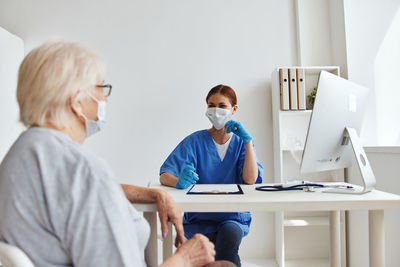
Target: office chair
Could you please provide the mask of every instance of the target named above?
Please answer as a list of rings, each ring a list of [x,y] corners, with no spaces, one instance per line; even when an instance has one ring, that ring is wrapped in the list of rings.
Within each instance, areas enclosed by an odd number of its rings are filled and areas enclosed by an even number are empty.
[[[27,255],[20,249],[17,247],[7,244],[3,242],[0,242],[0,266],[3,267],[34,267],[33,263],[31,261]]]

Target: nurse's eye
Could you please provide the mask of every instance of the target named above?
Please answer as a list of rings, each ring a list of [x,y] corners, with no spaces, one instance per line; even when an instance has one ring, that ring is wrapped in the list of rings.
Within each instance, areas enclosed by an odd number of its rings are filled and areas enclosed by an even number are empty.
[[[210,108],[215,107],[215,105],[213,104],[208,104],[209,109]]]

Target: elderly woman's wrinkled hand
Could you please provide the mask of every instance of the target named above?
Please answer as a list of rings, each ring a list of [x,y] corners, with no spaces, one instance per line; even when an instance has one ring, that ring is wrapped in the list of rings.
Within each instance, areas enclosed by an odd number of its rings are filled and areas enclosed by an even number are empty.
[[[161,232],[164,239],[168,234],[168,221],[174,225],[177,235],[175,241],[175,246],[178,247],[184,242],[184,233],[182,219],[182,213],[170,195],[164,191],[160,190],[157,197],[157,207],[160,221],[161,225]]]
[[[226,263],[226,261],[222,261],[216,262],[215,257],[216,254],[214,244],[205,236],[201,234],[196,234],[189,240],[188,240],[179,247],[172,256],[165,260],[161,266],[166,267],[173,267],[177,266],[192,267],[212,266],[219,267],[231,267],[236,266],[232,264],[224,265],[219,263]]]
[[[195,234],[191,239],[187,241],[177,250],[177,254],[181,254],[185,262],[185,266],[197,267],[206,265],[215,261],[215,253],[216,255],[214,244],[205,236],[201,234]]]

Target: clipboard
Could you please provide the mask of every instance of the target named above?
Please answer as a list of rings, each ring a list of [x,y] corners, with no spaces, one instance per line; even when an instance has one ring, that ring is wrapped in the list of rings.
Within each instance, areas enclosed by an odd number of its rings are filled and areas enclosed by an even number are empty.
[[[186,194],[201,194],[205,195],[226,194],[236,194],[234,195],[240,194],[244,194],[242,189],[240,185],[238,184],[232,184],[228,185],[220,184],[193,184]],[[231,189],[228,191],[223,189],[227,186],[231,188],[236,186],[237,187],[237,191],[232,191]],[[204,190],[198,188],[201,187],[205,187]],[[216,187],[213,190],[212,187]]]

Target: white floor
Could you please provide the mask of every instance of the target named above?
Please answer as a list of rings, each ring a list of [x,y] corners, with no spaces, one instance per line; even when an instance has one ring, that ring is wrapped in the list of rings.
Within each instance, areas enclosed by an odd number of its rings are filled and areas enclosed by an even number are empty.
[[[329,260],[325,259],[308,259],[300,260],[296,259],[298,260],[287,260],[285,263],[285,267],[330,267]],[[242,262],[242,267],[278,267],[278,265],[274,259],[243,259]]]
[[[275,260],[276,259],[241,259],[242,267],[278,267],[278,265]]]
[[[285,263],[285,267],[329,267],[330,265],[329,260],[325,259],[307,259],[303,260],[287,260]]]
[[[329,261],[325,260],[291,260],[286,261],[285,267],[329,267]],[[278,265],[274,259],[246,259],[242,260],[242,267],[278,267]],[[0,267],[2,266],[1,261],[0,263]]]

